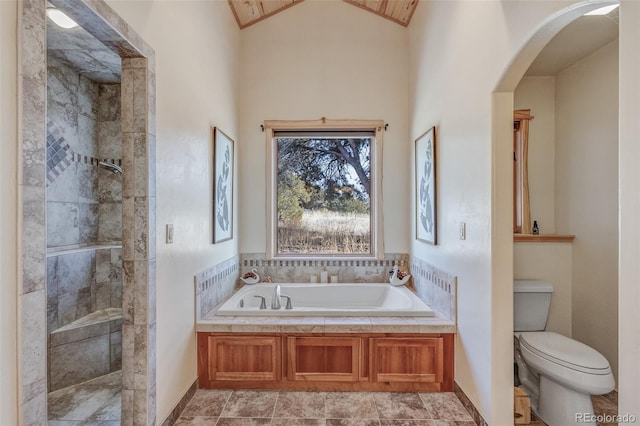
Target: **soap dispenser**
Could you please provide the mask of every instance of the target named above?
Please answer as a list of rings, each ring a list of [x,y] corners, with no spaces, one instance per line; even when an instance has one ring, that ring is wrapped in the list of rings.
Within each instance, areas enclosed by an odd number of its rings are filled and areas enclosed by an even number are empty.
[[[533,223],[532,234],[535,235],[539,235],[539,228],[536,220],[535,219]]]

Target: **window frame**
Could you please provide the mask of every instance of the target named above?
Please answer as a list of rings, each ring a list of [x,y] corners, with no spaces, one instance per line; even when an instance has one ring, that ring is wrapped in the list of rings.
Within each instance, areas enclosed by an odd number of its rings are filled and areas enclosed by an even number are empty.
[[[266,142],[266,219],[266,259],[309,260],[324,260],[328,259],[351,260],[378,260],[384,258],[382,200],[382,161],[384,120],[339,120],[322,118],[318,120],[264,120],[264,127]],[[278,254],[277,249],[277,187],[277,143],[274,134],[280,131],[359,131],[374,131],[374,140],[371,149],[371,182],[370,197],[371,231],[371,253],[358,255],[350,254]]]

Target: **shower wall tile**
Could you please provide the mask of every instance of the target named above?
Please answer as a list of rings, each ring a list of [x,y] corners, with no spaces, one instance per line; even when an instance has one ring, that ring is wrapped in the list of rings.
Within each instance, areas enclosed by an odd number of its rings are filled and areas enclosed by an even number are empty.
[[[79,203],[79,243],[89,244],[98,240],[98,223],[99,205],[97,204]]]
[[[21,125],[22,145],[21,143],[22,165],[22,173],[18,175],[19,184],[37,187],[44,187],[45,183],[46,139],[46,135],[42,132],[41,123],[44,119],[46,112],[46,90],[41,83],[45,77],[44,72],[34,75],[23,74],[20,77],[23,89],[23,115],[30,118],[22,120]],[[42,121],[37,119],[42,117]]]
[[[45,225],[45,215],[44,192],[43,188],[22,186],[23,205],[22,214],[22,224],[24,231],[24,236],[22,240],[23,262],[23,278],[21,292],[28,293],[33,291],[44,290],[45,284],[46,268]]]
[[[99,88],[99,103],[98,120],[102,122],[109,121],[120,121],[121,117],[120,98],[120,84],[101,84]]]
[[[48,182],[47,189],[47,202],[57,202],[78,203],[79,199],[80,185],[80,180],[78,176],[78,170],[79,164],[76,162],[70,162],[63,173]]]
[[[95,281],[95,253],[92,249],[80,252],[59,256],[58,261],[57,273],[59,294],[75,292],[88,287]]]
[[[144,133],[133,133],[134,153],[134,166],[135,170],[147,170],[149,157],[148,154],[148,135]],[[149,192],[148,181],[148,177],[146,173],[136,173],[134,176],[134,194],[137,196],[146,196]]]
[[[46,346],[45,301],[45,290],[40,290],[21,295],[19,299],[20,309],[23,314],[20,325],[22,336],[29,337],[20,340],[20,359],[22,378],[21,400],[24,405],[32,399],[37,398],[39,394],[46,393],[46,364],[47,350]],[[29,424],[42,424],[40,421]]]
[[[148,259],[149,227],[148,221],[149,213],[149,207],[148,203],[149,201],[147,197],[134,197],[134,228],[133,226],[134,234],[133,233],[134,241],[134,260],[144,260]]]
[[[110,277],[111,269],[111,249],[97,249],[95,253],[96,263],[96,282],[100,283],[107,282],[111,281]]]
[[[103,169],[99,170],[98,193],[98,198],[100,203],[105,203],[122,202],[122,176],[119,174],[115,174]]]
[[[48,247],[54,247],[74,244],[78,244],[80,240],[79,223],[79,208],[77,203],[69,203],[49,202],[47,205],[47,243]]]
[[[98,122],[97,134],[100,141],[99,152],[99,158],[104,159],[119,159],[122,157],[122,153],[120,137],[121,133],[121,124],[118,118],[118,121],[102,121]]]
[[[97,203],[99,199],[98,192],[98,177],[97,168],[95,165],[85,164],[78,164],[79,192],[79,202],[92,202]]]
[[[96,83],[81,75],[79,77],[78,106],[78,110],[79,114],[91,119],[95,121],[98,116],[100,104],[99,106],[99,90],[101,85]]]
[[[99,310],[106,309],[111,307],[111,282],[103,282],[91,285],[91,308],[92,312]]]
[[[121,369],[122,363],[122,332],[120,331],[110,333],[110,371],[116,371]]]
[[[110,343],[109,334],[98,336],[57,346],[50,347],[50,370],[49,374],[50,378],[50,390],[53,391],[75,384],[109,373],[111,364],[110,359]]]
[[[99,218],[98,241],[102,242],[121,241],[122,239],[122,203],[103,203],[99,205]]]
[[[76,292],[64,293],[58,295],[58,327],[61,327],[85,316],[92,312],[91,307],[91,290],[89,286]]]
[[[78,125],[77,132],[78,144],[74,148],[75,152],[92,157],[97,157],[99,152],[98,141],[98,136],[99,126],[95,119],[79,114],[78,117]]]

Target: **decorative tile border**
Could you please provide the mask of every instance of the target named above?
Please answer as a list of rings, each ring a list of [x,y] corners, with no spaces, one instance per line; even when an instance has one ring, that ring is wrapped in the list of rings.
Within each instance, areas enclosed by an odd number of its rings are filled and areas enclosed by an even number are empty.
[[[410,268],[416,293],[423,301],[452,321],[457,322],[457,277],[439,269],[432,265],[412,255],[411,259]]]
[[[265,253],[242,253],[241,258],[241,275],[255,268],[263,280],[269,277],[275,282],[310,282],[311,277],[315,276],[320,283],[320,273],[326,271],[329,277],[333,276],[337,277],[339,283],[356,282],[387,282],[389,270],[398,265],[400,269],[409,269],[409,254],[402,254],[386,253],[384,259],[365,260],[314,259],[267,259]]]
[[[196,321],[203,319],[204,316],[233,292],[239,280],[239,256],[235,256],[195,275],[195,289],[196,299],[195,301]]]
[[[464,392],[454,380],[454,392],[464,407],[469,413],[472,417],[476,425],[481,426],[488,426],[488,424],[471,401]]]

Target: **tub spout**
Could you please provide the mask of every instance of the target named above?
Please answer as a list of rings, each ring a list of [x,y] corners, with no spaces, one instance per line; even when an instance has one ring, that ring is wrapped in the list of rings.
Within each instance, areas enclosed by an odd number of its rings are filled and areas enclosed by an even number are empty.
[[[276,285],[273,292],[272,298],[271,309],[278,310],[281,308],[280,297],[281,297],[280,292],[280,286],[281,285],[277,284]]]

